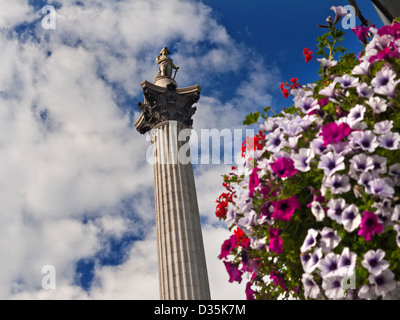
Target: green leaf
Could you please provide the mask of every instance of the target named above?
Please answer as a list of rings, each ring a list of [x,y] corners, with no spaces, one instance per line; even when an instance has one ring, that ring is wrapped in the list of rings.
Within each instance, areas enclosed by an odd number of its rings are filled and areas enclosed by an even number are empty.
[[[243,125],[251,125],[257,123],[258,120],[260,116],[261,112],[259,111],[260,112],[252,113],[251,113],[245,117],[245,120],[243,121]]]

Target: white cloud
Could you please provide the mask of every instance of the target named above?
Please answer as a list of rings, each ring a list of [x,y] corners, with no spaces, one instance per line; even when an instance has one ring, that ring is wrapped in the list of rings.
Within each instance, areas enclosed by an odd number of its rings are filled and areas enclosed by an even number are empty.
[[[270,76],[255,77],[255,73],[265,72],[268,68],[245,70],[243,65],[250,53],[234,41],[214,18],[210,8],[199,2],[178,0],[160,1],[150,0],[114,1],[86,0],[81,7],[73,1],[63,1],[57,12],[57,30],[43,30],[39,13],[24,1],[5,0],[0,5],[0,146],[0,261],[8,261],[0,266],[0,299],[86,299],[99,298],[122,299],[158,299],[158,287],[154,219],[152,166],[145,161],[145,153],[150,143],[130,126],[139,113],[129,107],[142,99],[140,82],[145,79],[151,81],[157,70],[154,57],[164,45],[173,45],[176,50],[173,58],[180,64],[179,83],[183,86],[192,84],[194,76],[199,84],[215,75],[222,76],[227,73],[243,72],[243,83],[227,102],[203,92],[194,120],[196,130],[203,128],[239,128],[248,104],[263,102],[271,97],[265,94],[270,83]],[[218,246],[228,234],[214,216],[215,200],[219,192],[224,167],[202,166],[195,170],[201,214],[208,218],[203,230],[213,299],[242,298],[243,290],[235,289],[228,283],[223,264],[216,259]],[[123,255],[122,264],[115,266],[101,266],[95,255],[105,247],[110,238],[121,239],[126,236],[142,237]],[[87,292],[77,285],[76,264],[83,259],[93,259],[95,263],[93,287]],[[41,267],[53,264],[57,272],[57,290],[44,291],[41,287]],[[25,29],[17,31],[12,28],[25,23]],[[246,92],[251,92],[252,100],[246,102]]]

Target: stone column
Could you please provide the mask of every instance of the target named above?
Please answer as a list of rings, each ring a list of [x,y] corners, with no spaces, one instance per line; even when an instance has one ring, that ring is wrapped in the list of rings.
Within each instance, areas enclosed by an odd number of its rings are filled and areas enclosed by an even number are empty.
[[[192,163],[190,159],[189,139],[192,122],[191,118],[196,109],[191,106],[198,101],[200,93],[200,86],[177,89],[174,83],[163,87],[144,81],[142,85],[146,103],[138,103],[142,113],[135,125],[140,133],[150,132],[153,144],[154,160],[154,180],[159,272],[160,294],[161,300],[210,300],[210,294],[202,236]]]

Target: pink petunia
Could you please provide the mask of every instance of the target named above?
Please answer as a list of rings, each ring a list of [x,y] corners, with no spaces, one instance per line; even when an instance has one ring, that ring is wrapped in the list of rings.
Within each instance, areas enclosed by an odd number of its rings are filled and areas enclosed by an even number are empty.
[[[242,276],[243,272],[239,270],[237,266],[231,262],[223,261],[224,264],[229,275],[229,282],[234,283],[232,282],[236,281],[240,284],[242,280]]]
[[[278,201],[273,201],[272,204],[274,208],[274,212],[271,214],[272,218],[284,221],[289,221],[291,217],[296,209],[300,209],[300,204],[295,194],[292,198],[285,199]]]
[[[362,219],[360,226],[360,231],[359,229],[358,235],[361,235],[366,241],[370,241],[371,240],[371,236],[373,236],[382,232],[383,230],[383,224],[379,223],[377,215],[373,212],[363,211],[364,216]]]
[[[297,173],[297,171],[294,166],[294,161],[291,159],[284,158],[280,158],[270,165],[274,173],[276,173],[278,177],[284,178],[286,177],[290,177]]]
[[[323,146],[327,146],[329,144],[334,144],[339,142],[344,138],[348,136],[352,131],[352,130],[348,124],[344,123],[342,123],[338,125],[336,123],[332,122],[333,123],[329,123],[322,127],[320,135],[321,137],[322,135],[324,143]]]
[[[281,254],[283,251],[283,243],[281,238],[279,235],[279,229],[270,227],[269,231],[270,243],[268,248],[272,251],[277,254]]]
[[[255,188],[259,185],[260,181],[257,172],[259,169],[256,167],[255,167],[252,172],[249,179],[249,196],[252,197],[254,196],[254,192]]]

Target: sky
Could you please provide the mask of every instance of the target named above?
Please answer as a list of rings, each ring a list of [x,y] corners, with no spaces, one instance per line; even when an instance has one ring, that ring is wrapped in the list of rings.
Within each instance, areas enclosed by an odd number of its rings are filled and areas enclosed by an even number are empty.
[[[172,51],[171,57],[180,68],[175,79],[180,87],[200,84],[202,91],[194,119],[194,131],[199,133],[203,129],[246,129],[241,125],[245,115],[269,106],[278,111],[292,104],[290,99],[284,99],[279,88],[281,82],[297,76],[303,85],[317,80],[318,62],[305,63],[302,52],[305,47],[315,51],[317,38],[323,31],[315,26],[324,23],[332,5],[348,5],[347,1],[183,0],[57,0],[0,0],[0,262],[0,299],[159,299],[152,165],[145,160],[151,144],[133,125],[140,113],[136,104],[144,99],[140,84],[143,80],[151,81],[157,72],[155,58],[165,45]],[[228,172],[232,164],[206,164],[201,162],[194,166],[197,191],[212,299],[244,299],[245,280],[240,284],[231,284],[222,262],[217,259],[222,242],[230,235],[224,224],[215,217],[215,200],[223,190],[221,175]],[[43,29],[42,21],[46,14],[40,11],[46,5],[53,5],[56,15],[56,29]],[[358,1],[364,16],[378,26],[383,25],[369,1]],[[44,288],[42,282],[47,273],[42,271],[44,266],[54,266],[56,288]],[[356,53],[362,48],[351,31],[347,30],[346,46]],[[200,152],[193,145],[192,154]]]

